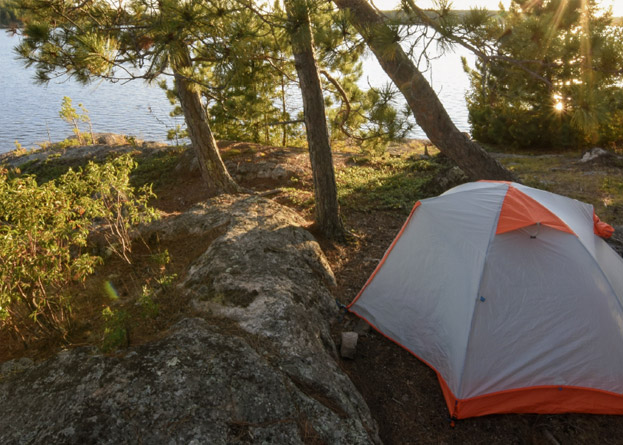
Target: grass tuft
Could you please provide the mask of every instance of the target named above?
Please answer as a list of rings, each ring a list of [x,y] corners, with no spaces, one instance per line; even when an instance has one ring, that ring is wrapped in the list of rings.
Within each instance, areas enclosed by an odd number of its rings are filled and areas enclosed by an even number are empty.
[[[408,213],[416,201],[427,196],[426,187],[430,181],[441,167],[434,159],[393,158],[387,158],[366,160],[358,165],[354,165],[338,171],[336,175],[338,186],[338,198],[342,207],[355,210],[366,211],[374,209],[399,210]]]

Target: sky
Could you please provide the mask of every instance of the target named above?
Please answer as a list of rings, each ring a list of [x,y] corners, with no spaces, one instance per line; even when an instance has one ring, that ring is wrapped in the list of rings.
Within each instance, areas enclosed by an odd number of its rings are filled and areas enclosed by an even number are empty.
[[[487,9],[496,10],[501,0],[452,0],[453,9],[468,9],[471,7],[486,7]],[[623,17],[623,0],[601,0],[600,2],[604,7],[613,6],[613,15],[616,17]],[[395,9],[400,4],[400,0],[372,0],[377,7],[382,10]],[[416,4],[424,8],[432,6],[432,0],[417,0]],[[502,2],[506,7],[510,2],[510,0],[502,0]]]

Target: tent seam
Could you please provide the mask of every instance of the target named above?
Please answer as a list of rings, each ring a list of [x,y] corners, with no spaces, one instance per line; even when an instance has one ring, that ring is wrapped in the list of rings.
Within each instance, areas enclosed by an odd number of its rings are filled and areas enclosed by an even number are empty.
[[[487,256],[496,235],[497,229],[502,207],[506,199],[508,193],[512,186],[512,183],[503,183],[507,186],[507,190],[501,202],[492,227],[492,232],[490,235],[488,244],[485,252],[477,288],[477,293],[479,295],[482,282],[487,261]],[[457,391],[457,401],[466,400],[461,398],[463,382],[463,374],[465,369],[465,365],[467,360],[469,347],[471,342],[471,335],[473,330],[476,311],[478,304],[478,295],[476,295],[473,301],[473,308],[469,331],[468,332],[467,342],[464,355],[463,362],[459,375],[459,383]]]
[[[565,198],[570,201],[579,203],[583,205],[589,205],[592,209],[593,214],[594,212],[594,206],[564,195],[559,195],[555,193],[547,191],[548,190],[534,189],[547,194]],[[563,223],[569,227],[569,228],[577,238],[581,240],[580,235],[573,230],[569,224],[568,219],[556,213],[556,215]],[[535,201],[541,205],[554,213],[547,204],[537,197],[531,196],[517,188],[518,191],[525,194]],[[518,184],[518,185],[529,189],[532,188],[522,184]],[[592,216],[588,218],[592,221]],[[590,249],[589,252],[590,255]]]

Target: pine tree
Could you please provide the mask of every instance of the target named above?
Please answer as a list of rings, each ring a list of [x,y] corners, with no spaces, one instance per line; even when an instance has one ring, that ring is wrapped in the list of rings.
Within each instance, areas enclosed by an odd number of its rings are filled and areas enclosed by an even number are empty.
[[[283,30],[281,12],[277,9],[262,11],[267,7],[256,2],[246,3],[242,0],[235,2],[237,10],[236,17],[223,24],[220,33],[228,36],[227,46],[222,56],[226,63],[219,59],[204,59],[196,61],[198,67],[197,74],[203,78],[202,83],[210,83],[219,87],[203,90],[203,96],[210,115],[210,122],[218,137],[233,140],[241,140],[275,145],[296,134],[291,127],[284,127],[278,123],[294,120],[284,108],[287,99],[283,91],[291,84],[294,74],[294,69]]]
[[[207,188],[210,193],[235,192],[240,190],[227,171],[220,156],[201,97],[201,90],[219,87],[208,83],[201,75],[199,61],[208,60],[226,62],[225,54],[230,46],[230,36],[222,32],[230,21],[239,19],[231,1],[208,3],[196,0],[181,2],[174,0],[160,0],[157,5],[143,0],[134,0],[122,7],[105,0],[98,0],[75,5],[65,2],[51,2],[43,0],[19,0],[18,4],[26,23],[23,33],[24,39],[17,49],[27,65],[35,65],[39,82],[47,82],[53,77],[61,75],[70,76],[85,84],[97,78],[113,81],[143,79],[150,81],[163,76],[173,76],[175,87]]]
[[[456,128],[435,92],[417,67],[399,44],[400,40],[395,24],[376,10],[365,0],[332,0],[340,9],[345,12],[381,65],[405,98],[418,124],[440,151],[452,159],[471,177],[481,179],[515,180],[514,175],[506,169],[479,146]],[[410,13],[416,14],[421,12],[412,0],[405,0]],[[418,19],[429,25],[427,16],[424,15]]]
[[[256,15],[229,24],[228,32],[232,37],[227,64],[201,61],[201,73],[220,88],[202,91],[209,110],[210,122],[216,135],[222,138],[283,145],[301,137],[300,125],[304,121],[290,114],[293,110],[286,96],[298,88],[287,25],[288,19],[279,4],[265,7],[248,0],[237,0],[237,4]],[[405,116],[395,110],[393,104],[396,93],[387,88],[362,90],[357,83],[362,75],[361,57],[365,48],[345,17],[329,3],[310,2],[310,19],[316,60],[322,83],[331,141],[346,140],[362,145],[364,149],[382,151],[388,142],[404,138],[412,127]],[[244,29],[245,39],[237,38],[242,34],[240,27]]]
[[[610,14],[599,15],[595,0],[546,0],[539,2],[514,0],[508,11],[503,11],[502,20],[488,20],[469,35],[473,42],[486,51],[485,57],[478,60],[475,71],[467,69],[473,86],[467,102],[475,137],[486,142],[524,146],[582,146],[598,143],[619,142],[623,140],[623,96],[620,85],[623,70],[623,32],[612,26]]]
[[[7,26],[14,27],[19,25],[19,21],[16,16],[14,9],[11,4],[8,0],[0,0],[0,26]]]
[[[337,190],[322,89],[316,58],[310,18],[310,11],[306,0],[284,0],[288,18],[288,32],[290,37],[295,64],[299,79],[303,102],[307,140],[311,163],[315,197],[315,223],[320,231],[329,238],[340,240],[344,238],[345,232],[339,211],[339,206],[337,198]]]

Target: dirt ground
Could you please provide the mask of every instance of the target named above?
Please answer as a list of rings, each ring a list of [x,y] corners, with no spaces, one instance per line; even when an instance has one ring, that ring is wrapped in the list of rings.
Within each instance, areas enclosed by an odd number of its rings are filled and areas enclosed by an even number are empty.
[[[357,357],[353,360],[343,360],[340,364],[365,398],[379,427],[381,440],[388,445],[413,444],[623,444],[623,417],[579,414],[555,415],[519,414],[511,415],[494,415],[458,421],[452,428],[444,399],[435,373],[408,352],[374,331],[369,331],[359,338]],[[335,297],[344,304],[349,303],[363,286],[404,223],[406,216],[404,212],[387,210],[370,212],[355,211],[345,207],[342,211],[347,228],[356,236],[346,245],[335,244],[316,235],[328,258],[337,279],[337,286],[333,291]],[[544,180],[546,188],[559,193],[569,193],[589,198],[594,191],[585,179],[612,173],[621,175],[620,171],[604,166],[588,169],[575,163],[576,155],[544,155],[533,164],[528,163],[535,156],[522,155],[498,155],[502,162],[515,170],[525,182],[537,186],[540,179]],[[357,321],[355,316],[347,314],[334,324],[334,339],[338,344],[342,330],[351,330]],[[605,209],[600,197],[593,196],[594,204],[601,213],[619,212],[614,208]],[[249,182],[242,185],[258,190],[267,189],[281,185]],[[301,168],[308,169],[306,155],[289,158],[287,162],[297,162]],[[348,165],[348,156],[338,155],[335,162],[337,170]],[[272,198],[292,206],[279,194]],[[308,209],[299,209],[311,221]],[[302,178],[309,188],[310,176]],[[263,153],[270,157],[271,150],[266,148]]]
[[[451,427],[447,409],[435,373],[412,355],[374,331],[369,331],[360,337],[355,360],[344,360],[339,363],[365,398],[379,426],[381,440],[386,444],[623,444],[623,416],[579,415],[496,415],[459,421]],[[400,229],[406,218],[405,212],[398,210],[359,211],[346,206],[342,211],[345,224],[353,235],[347,244],[336,244],[317,235],[337,278],[337,286],[333,291],[335,298],[346,305],[355,297]],[[311,178],[308,158],[304,150],[296,149],[289,150],[238,143],[223,143],[223,157],[230,163],[252,162],[261,159],[292,165],[300,172],[296,185],[301,197],[311,196]],[[566,180],[576,188],[582,187],[582,182],[573,178],[587,176],[566,157],[548,158],[533,169],[523,157],[502,156],[502,161],[515,170],[531,186],[543,178],[552,191],[565,192],[560,184]],[[182,170],[167,173],[166,181],[155,188],[159,198],[153,204],[165,212],[172,214],[183,211],[205,198],[199,173]],[[243,187],[295,208],[312,224],[311,207],[302,201],[296,201],[279,187],[293,187],[291,178],[280,179],[258,178],[243,180],[239,181]],[[164,306],[174,314],[168,318],[137,328],[129,344],[139,343],[174,321],[190,309],[173,298]],[[171,252],[173,272],[182,270],[212,240],[188,240],[187,244],[164,246]],[[347,314],[334,323],[333,328],[336,344],[343,330],[351,330],[357,321],[354,316]],[[93,337],[92,326],[85,326],[74,340],[75,344],[88,343]],[[336,170],[343,168],[351,161],[351,154],[343,153],[335,156]],[[9,351],[6,346],[0,349],[0,358],[14,357],[18,353]],[[112,274],[124,276],[112,265],[101,273],[103,277]],[[127,289],[121,293],[130,294],[137,289]],[[145,261],[143,269],[153,268]]]

